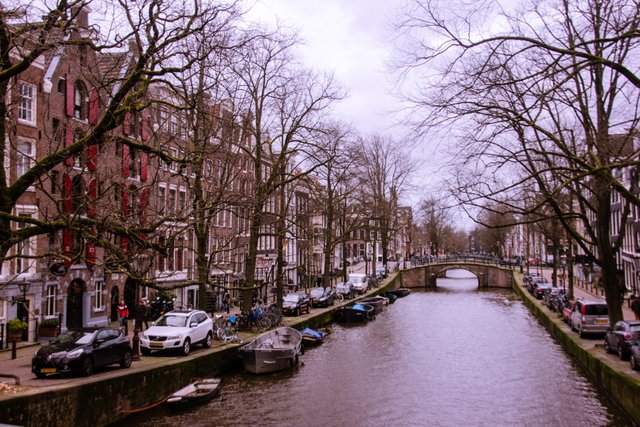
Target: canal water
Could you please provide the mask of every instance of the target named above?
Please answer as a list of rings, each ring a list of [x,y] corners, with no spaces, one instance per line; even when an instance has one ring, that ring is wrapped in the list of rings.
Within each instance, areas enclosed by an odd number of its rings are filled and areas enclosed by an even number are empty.
[[[132,417],[117,425],[156,426],[514,426],[626,426],[632,424],[582,373],[511,291],[478,291],[476,278],[462,270],[450,271],[448,278],[438,280],[438,291],[416,291],[392,305],[374,321],[362,326],[331,326],[331,334],[321,346],[306,351],[302,365],[292,371],[262,376],[239,372],[226,373],[220,397],[206,405],[175,414],[159,408]]]

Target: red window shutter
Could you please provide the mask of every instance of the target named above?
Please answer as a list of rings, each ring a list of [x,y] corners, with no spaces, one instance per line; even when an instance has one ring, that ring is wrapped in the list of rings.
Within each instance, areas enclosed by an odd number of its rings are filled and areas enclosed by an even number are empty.
[[[128,136],[130,134],[130,130],[131,114],[128,112],[126,112],[124,117],[123,126],[123,133]]]
[[[98,179],[94,178],[89,181],[87,192],[88,194],[88,199],[87,214],[89,218],[95,218],[96,212],[96,205],[95,207],[97,196],[97,180]]]
[[[145,182],[148,178],[148,153],[144,152],[140,152],[140,177],[141,181]]]
[[[98,144],[93,144],[88,147],[88,169],[91,171],[95,171],[97,167],[98,148]]]
[[[67,74],[66,77],[66,100],[65,98],[66,106],[66,115],[69,117],[73,117],[74,109],[74,87],[73,82],[71,76]]]
[[[147,142],[149,138],[149,129],[148,125],[149,121],[149,114],[147,109],[142,110],[142,125],[141,134],[142,140],[143,142]]]
[[[90,241],[87,241],[86,246],[86,260],[85,260],[87,267],[91,268],[95,265],[96,257],[96,248],[94,243]]]
[[[127,188],[123,188],[122,191],[122,209],[123,213],[125,216],[129,215],[129,192]]]
[[[98,92],[96,88],[92,87],[90,91],[89,98],[89,124],[94,125],[97,123],[99,116],[99,101]]]
[[[123,255],[127,255],[128,251],[129,244],[128,239],[127,237],[122,237],[121,240],[121,246],[123,254]]]
[[[70,267],[71,263],[70,259],[72,258],[73,235],[72,231],[66,228],[63,232],[63,254],[65,257],[64,263],[66,267]]]
[[[129,157],[129,148],[127,145],[123,145],[122,148],[122,174],[124,178],[129,177],[130,158]]]
[[[67,213],[72,213],[73,209],[72,200],[72,180],[71,175],[65,174],[64,179],[63,192],[64,190],[64,208]]]
[[[74,141],[73,131],[71,126],[70,125],[66,127],[65,142],[65,147],[69,147],[69,146],[73,145]],[[69,156],[69,157],[65,159],[65,164],[69,166],[73,166],[74,160],[72,156]]]

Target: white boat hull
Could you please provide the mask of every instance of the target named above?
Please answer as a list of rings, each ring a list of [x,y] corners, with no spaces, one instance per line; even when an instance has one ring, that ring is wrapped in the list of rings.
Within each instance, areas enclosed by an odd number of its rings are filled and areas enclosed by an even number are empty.
[[[256,338],[255,340],[241,348],[241,355],[244,368],[248,371],[256,374],[269,373],[292,368],[293,366],[297,365],[301,348],[302,336],[299,331],[285,326],[265,333]]]

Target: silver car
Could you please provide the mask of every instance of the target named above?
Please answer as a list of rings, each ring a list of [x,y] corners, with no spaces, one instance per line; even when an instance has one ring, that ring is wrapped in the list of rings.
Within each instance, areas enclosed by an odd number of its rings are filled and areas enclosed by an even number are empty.
[[[609,320],[607,303],[603,300],[586,300],[578,299],[575,304],[569,320],[569,324],[573,330],[577,330],[581,338],[586,334],[606,333],[610,325]]]

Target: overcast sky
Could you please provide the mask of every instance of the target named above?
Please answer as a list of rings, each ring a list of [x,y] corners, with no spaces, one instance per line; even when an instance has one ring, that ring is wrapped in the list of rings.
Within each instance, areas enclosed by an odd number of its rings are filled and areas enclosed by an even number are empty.
[[[391,82],[387,67],[391,52],[389,32],[392,17],[401,2],[380,0],[257,0],[249,16],[253,19],[273,23],[277,17],[286,26],[295,27],[306,44],[300,48],[302,58],[310,67],[334,73],[349,95],[339,108],[346,118],[353,123],[360,132],[367,133],[376,131],[385,132],[394,121],[389,112],[393,106],[394,99],[390,94]]]

